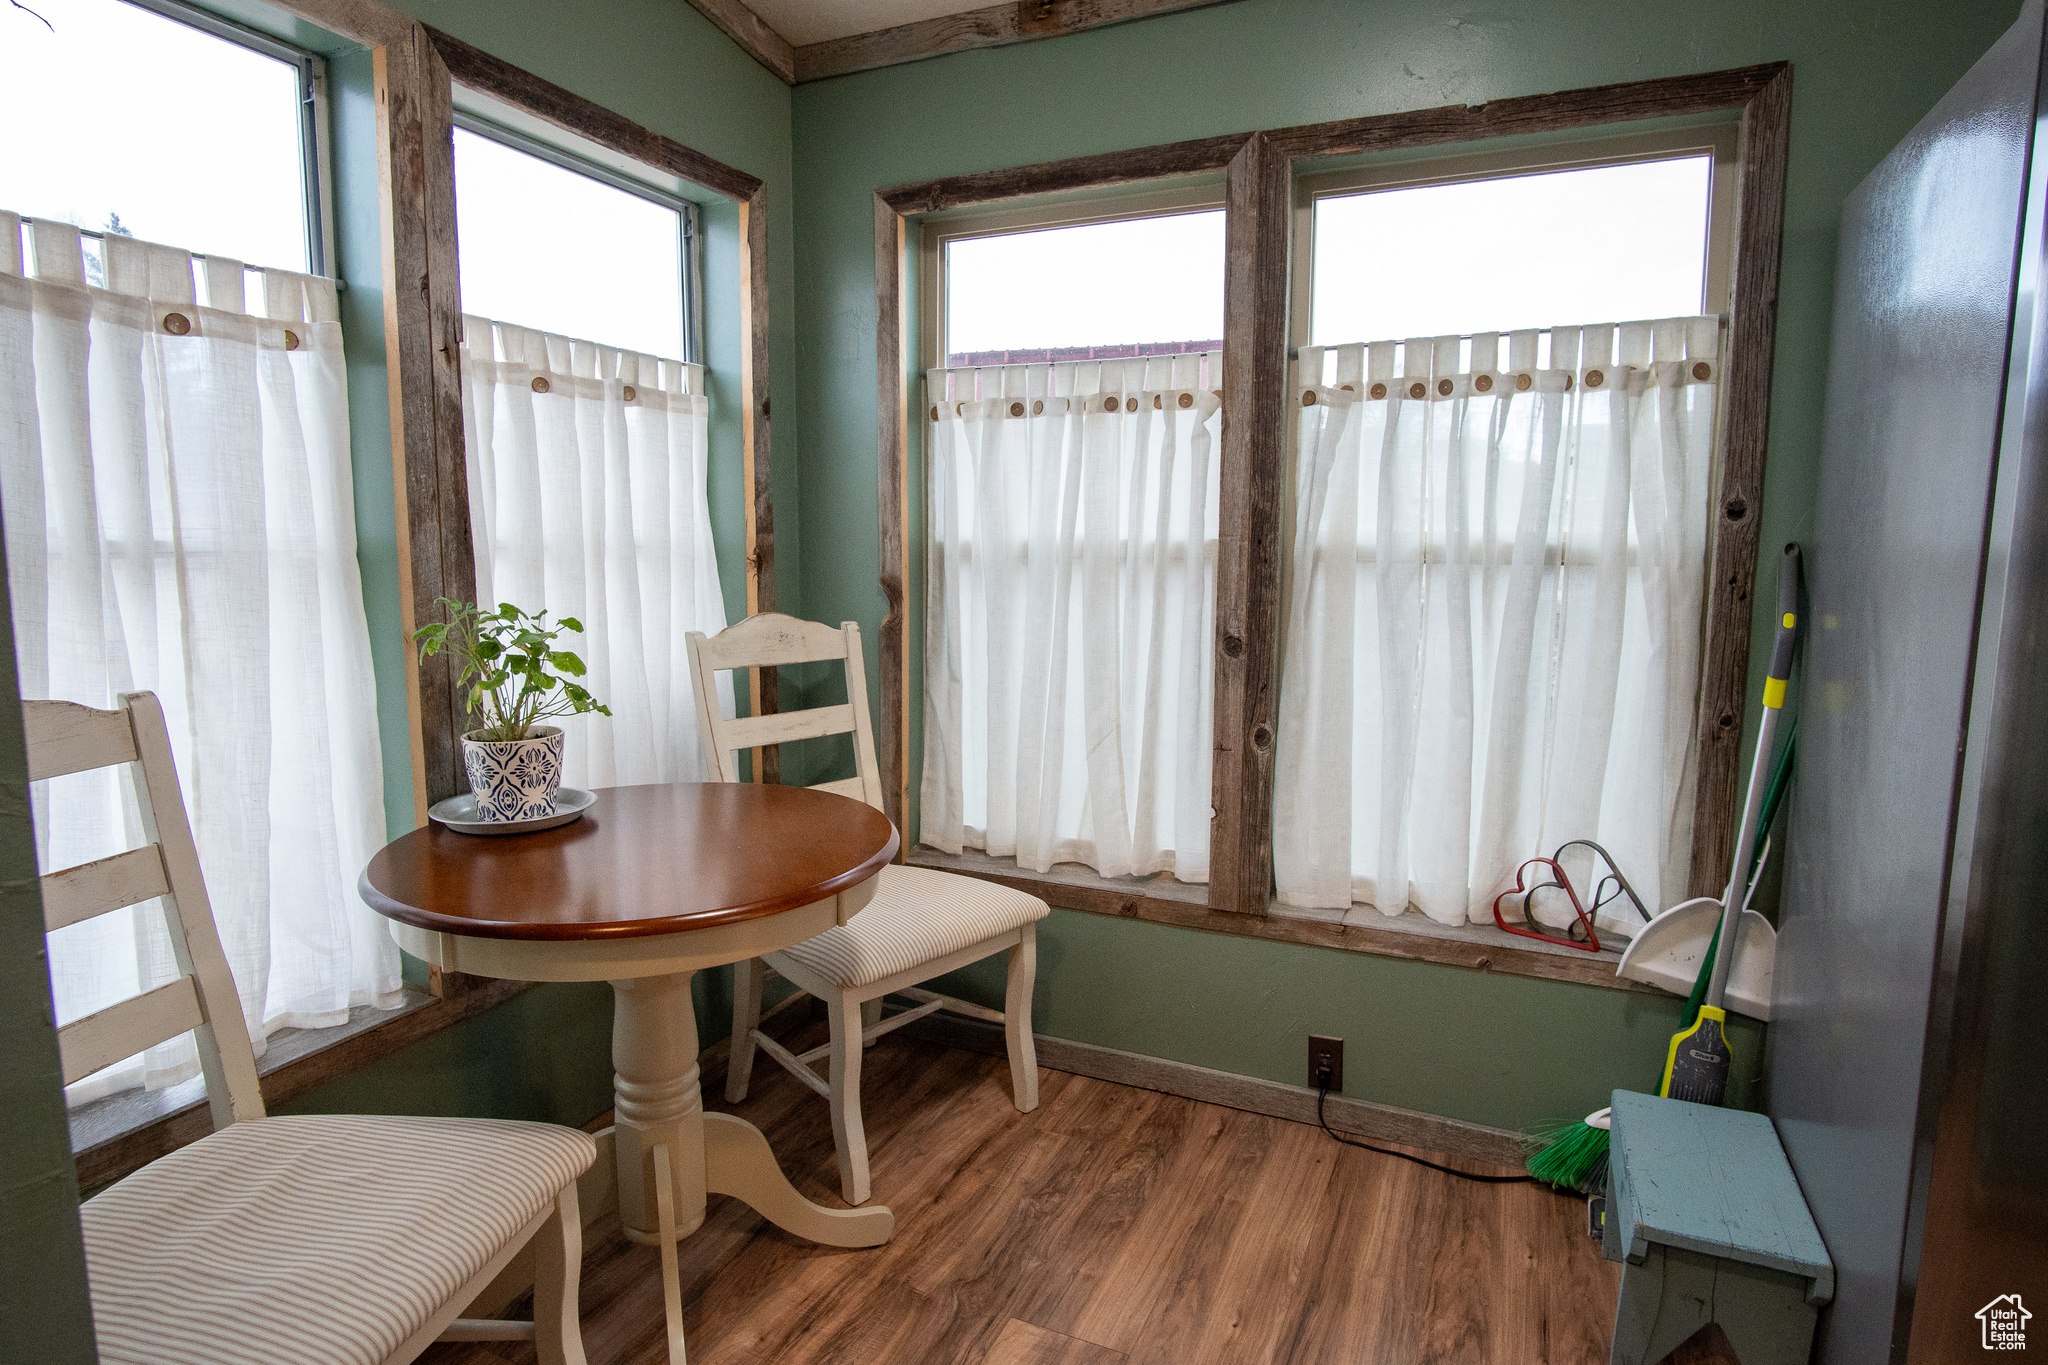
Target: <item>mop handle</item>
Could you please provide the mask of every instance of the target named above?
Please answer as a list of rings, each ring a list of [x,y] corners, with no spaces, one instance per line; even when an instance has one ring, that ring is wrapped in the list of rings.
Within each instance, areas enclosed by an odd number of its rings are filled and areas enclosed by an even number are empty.
[[[1803,568],[1800,546],[1793,542],[1785,546],[1778,577],[1778,617],[1775,646],[1763,691],[1763,714],[1729,881],[1724,897],[1716,958],[1704,1004],[1718,1010],[1724,1008],[1726,986],[1736,951],[1739,922],[1745,899],[1744,891],[1761,814],[1777,725],[1785,699],[1797,637],[1797,611]]]

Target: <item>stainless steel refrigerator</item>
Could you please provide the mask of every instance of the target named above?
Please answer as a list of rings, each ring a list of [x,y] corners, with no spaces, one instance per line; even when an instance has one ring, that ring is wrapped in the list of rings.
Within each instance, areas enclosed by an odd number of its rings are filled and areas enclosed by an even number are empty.
[[[1843,210],[1822,468],[1807,555],[1810,623],[1799,690],[1800,755],[1789,819],[1766,1100],[1837,1267],[1838,1298],[1823,1316],[1814,1359],[1829,1365],[1981,1360],[2016,1323],[2034,1353],[2048,1352],[2048,844],[2048,294],[2048,137],[2043,137],[2043,8],[2031,0],[2017,23],[1862,184]]]

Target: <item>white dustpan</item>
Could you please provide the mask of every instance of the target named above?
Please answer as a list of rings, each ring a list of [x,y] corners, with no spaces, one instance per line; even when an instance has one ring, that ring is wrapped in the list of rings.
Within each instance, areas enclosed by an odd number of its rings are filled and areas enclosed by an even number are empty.
[[[1684,902],[1658,915],[1640,930],[1623,954],[1616,973],[1621,977],[1649,984],[1682,997],[1689,997],[1722,910],[1718,898],[1702,897]],[[1769,921],[1756,911],[1745,909],[1738,924],[1737,947],[1726,988],[1726,1007],[1767,1022],[1771,1017],[1776,934]]]

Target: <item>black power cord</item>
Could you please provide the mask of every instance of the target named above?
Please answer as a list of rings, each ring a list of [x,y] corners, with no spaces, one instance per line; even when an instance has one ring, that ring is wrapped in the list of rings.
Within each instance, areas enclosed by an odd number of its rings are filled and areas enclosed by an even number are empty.
[[[1485,1184],[1544,1183],[1529,1175],[1481,1175],[1462,1171],[1407,1153],[1347,1138],[1330,1128],[1324,1115],[1325,1100],[1328,1093],[1327,1084],[1319,1084],[1317,1113],[1320,1126],[1334,1140],[1341,1144],[1405,1160],[1468,1181]]]

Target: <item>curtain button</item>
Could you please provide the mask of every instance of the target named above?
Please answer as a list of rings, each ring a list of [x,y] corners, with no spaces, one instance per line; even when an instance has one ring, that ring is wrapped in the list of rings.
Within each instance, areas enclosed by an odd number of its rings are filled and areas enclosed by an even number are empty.
[[[1020,402],[1012,402],[1009,406],[1008,412],[1011,417],[1022,417],[1025,413],[1024,405]]]
[[[287,329],[284,333],[285,350],[294,351],[300,348],[301,340],[295,332]]]
[[[1032,412],[1033,416],[1042,414],[1044,409],[1044,404],[1043,400],[1034,400],[1032,407]]]
[[[1531,389],[1533,385],[1533,377],[1527,373],[1522,373],[1515,376],[1515,389],[1519,392],[1525,392]]]
[[[1369,390],[1369,397],[1376,400],[1386,398],[1388,390],[1387,385],[1383,382],[1375,382]]]
[[[1125,400],[1125,410],[1128,412],[1135,412],[1139,406],[1136,397],[1130,397]]]
[[[1301,401],[1303,407],[1313,407],[1316,403],[1316,395],[1313,389],[1303,390]]]
[[[1177,403],[1181,409],[1188,409],[1193,407],[1195,401],[1192,393],[1183,392],[1178,396]]]
[[[625,402],[634,402],[637,398],[637,390],[635,386],[629,384],[622,387],[622,397]]]
[[[939,411],[937,406],[933,405],[930,409],[930,420],[936,423],[939,419]]]
[[[531,381],[530,386],[533,392],[544,394],[549,392],[551,386],[549,380],[543,376],[534,376]]]
[[[1152,401],[1152,405],[1155,410],[1163,409],[1163,398],[1159,393],[1154,393]]]
[[[1425,384],[1418,381],[1411,385],[1409,391],[1409,398],[1418,399],[1425,397],[1427,390]]]
[[[1454,385],[1452,380],[1447,377],[1438,381],[1438,393],[1442,396],[1449,396],[1453,391]]]
[[[163,327],[166,332],[172,335],[181,336],[187,335],[191,329],[190,320],[183,314],[176,312],[172,312],[165,315],[163,322]]]
[[[1586,371],[1585,382],[1590,389],[1600,387],[1604,381],[1604,373],[1596,368]]]
[[[1474,377],[1473,386],[1480,394],[1490,392],[1494,382],[1493,377],[1489,374],[1481,374]]]
[[[1106,399],[1104,405],[1104,412],[1113,413],[1117,411],[1119,407],[1119,400],[1113,396]]]
[[[1692,368],[1693,377],[1697,380],[1704,381],[1710,378],[1712,372],[1711,367],[1707,362],[1702,361],[1695,364]]]

